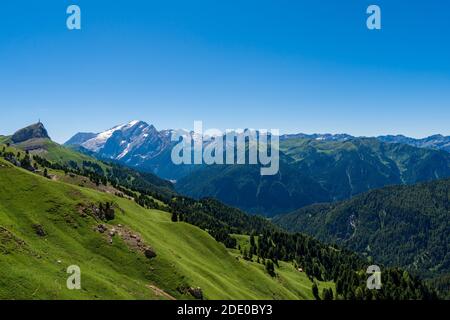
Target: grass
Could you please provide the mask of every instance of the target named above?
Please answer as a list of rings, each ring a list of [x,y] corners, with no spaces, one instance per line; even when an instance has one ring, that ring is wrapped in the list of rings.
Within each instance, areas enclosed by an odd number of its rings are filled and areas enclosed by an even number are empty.
[[[297,272],[291,264],[281,263],[277,278],[271,278],[264,270],[263,265],[238,259],[236,251],[226,249],[222,244],[217,242],[207,233],[189,224],[171,222],[169,212],[143,209],[132,201],[94,190],[47,179],[15,167],[0,159],[0,293],[0,299],[164,299],[147,286],[154,285],[178,299],[188,299],[193,297],[177,289],[184,287],[201,287],[206,299],[312,299],[311,283],[303,273]],[[109,244],[105,236],[93,230],[99,222],[92,217],[83,217],[76,207],[81,204],[97,203],[107,201],[115,202],[116,207],[116,217],[110,224],[121,224],[141,235],[142,239],[156,251],[157,257],[149,260],[141,253],[130,248],[117,236],[113,238],[113,243]],[[70,290],[66,289],[67,269],[71,264],[80,266],[82,274],[82,290]],[[32,226],[37,224],[41,225],[48,234],[44,237],[38,236]]]
[[[0,135],[0,144],[6,143],[9,138],[8,136],[4,136]]]
[[[3,249],[0,258],[0,298],[26,299],[35,298],[58,299],[74,298],[85,299],[106,298],[110,299],[151,298],[153,294],[142,284],[149,281],[145,273],[148,268],[148,262],[143,258],[130,251],[123,243],[118,242],[110,247],[102,236],[92,231],[95,220],[82,218],[76,211],[74,206],[81,201],[88,201],[82,193],[72,187],[32,175],[17,168],[0,167],[0,224],[4,229],[3,234],[8,236],[10,245]],[[69,265],[80,265],[82,272],[82,291],[70,291],[66,289],[65,283],[68,276],[65,271]],[[39,237],[33,229],[34,224],[41,224],[49,236]],[[119,265],[120,261],[127,262]]]
[[[291,263],[279,261],[279,266],[276,270],[276,278],[272,278],[292,292],[302,297],[302,299],[306,299],[310,300],[314,298],[311,291],[312,283],[305,273],[300,271]],[[235,234],[231,236],[236,239],[239,246],[243,251],[245,249],[250,250],[250,237],[246,235],[237,235]],[[241,259],[242,262],[253,268],[253,272],[260,272],[265,273],[265,266],[261,263],[256,263],[256,256],[254,256],[251,262]],[[333,282],[325,282],[315,281],[318,284],[320,296],[323,288],[332,288],[335,293],[335,286]],[[230,249],[229,251],[236,257],[241,257],[240,251],[236,249]]]
[[[36,149],[30,153],[37,154],[43,157],[52,162],[67,163],[70,161],[73,161],[80,165],[84,161],[89,161],[98,163],[100,166],[104,167],[103,163],[81,153],[75,151],[71,149],[60,145],[48,139],[33,139],[14,145],[18,149]]]

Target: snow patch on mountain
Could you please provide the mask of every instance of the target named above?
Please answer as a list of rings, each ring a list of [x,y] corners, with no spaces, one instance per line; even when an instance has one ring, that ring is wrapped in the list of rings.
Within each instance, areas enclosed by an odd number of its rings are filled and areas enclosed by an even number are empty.
[[[108,130],[98,134],[98,135],[93,138],[88,140],[82,144],[83,147],[89,150],[94,152],[98,152],[104,145],[108,139],[112,136],[115,131],[122,129],[126,125],[119,125]]]
[[[141,122],[138,120],[134,120],[126,124],[119,125],[98,134],[93,138],[90,139],[83,143],[82,144],[83,147],[91,151],[95,152],[99,152],[100,149],[103,148],[107,141],[112,137],[115,132],[120,131],[125,131],[130,129],[137,125],[137,124]],[[126,140],[121,142],[126,143]]]

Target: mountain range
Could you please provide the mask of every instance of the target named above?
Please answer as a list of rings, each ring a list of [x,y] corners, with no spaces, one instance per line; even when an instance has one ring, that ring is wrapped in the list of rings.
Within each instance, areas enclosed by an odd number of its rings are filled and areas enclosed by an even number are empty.
[[[80,146],[107,158],[118,160],[129,163],[130,165],[145,166],[145,162],[160,155],[160,152],[171,145],[171,135],[175,130],[171,129],[158,131],[153,125],[150,125],[143,121],[135,120],[128,123],[120,125],[99,133],[90,133],[81,132],[76,134],[65,143],[66,146]],[[382,142],[407,144],[414,147],[441,150],[450,152],[450,136],[435,135],[420,139],[411,138],[401,135],[385,135],[374,137]],[[360,138],[368,138],[366,137],[357,137],[346,134],[309,134],[300,133],[296,134],[286,134],[280,136],[280,141],[284,141],[294,139],[304,139],[322,141],[330,141],[343,142]],[[177,176],[173,175],[167,178],[173,179]],[[193,133],[185,131],[185,135]]]
[[[319,299],[436,299],[436,292],[426,286],[422,280],[399,268],[383,268],[383,287],[379,290],[367,290],[365,270],[370,261],[338,246],[330,246],[303,234],[288,233],[264,218],[250,215],[210,198],[198,200],[183,196],[172,189],[172,184],[149,173],[143,173],[113,162],[101,161],[55,143],[46,135],[42,123],[19,130],[14,136],[0,136],[0,298],[9,299]],[[78,266],[82,273],[82,290],[65,290],[68,266]],[[122,129],[139,130],[139,124],[135,124]]]
[[[409,137],[402,135],[383,135],[374,137],[382,142],[391,143],[398,143],[405,144],[416,147],[421,148],[433,149],[438,150],[442,150],[450,152],[450,136],[445,136],[438,134],[427,137],[418,139]],[[330,141],[346,141],[351,140],[357,138],[371,138],[369,137],[357,137],[346,134],[306,134],[301,133],[297,134],[291,134],[279,136],[281,140],[283,140],[299,138],[303,138],[319,140]]]
[[[450,153],[446,151],[450,137],[436,136],[418,140],[401,136],[382,136],[375,138],[355,137],[345,134],[334,135],[330,134],[297,134],[280,136],[280,170],[277,175],[260,177],[258,165],[174,165],[169,157],[174,144],[171,140],[172,130],[159,131],[153,126],[141,121],[133,121],[98,134],[88,133],[79,133],[69,140],[66,145],[103,159],[113,160],[133,168],[153,173],[162,178],[174,181],[176,189],[182,193],[195,198],[214,197],[228,204],[253,213],[258,213],[270,216],[281,213],[285,213],[313,203],[342,200],[372,189],[394,184],[411,184],[450,176]]]
[[[415,147],[424,148],[436,149],[445,151],[450,152],[450,136],[444,136],[439,134],[437,135],[433,135],[425,138],[419,139],[412,138],[401,135],[395,135],[379,136],[378,138],[380,141],[392,143],[401,143],[410,145]]]

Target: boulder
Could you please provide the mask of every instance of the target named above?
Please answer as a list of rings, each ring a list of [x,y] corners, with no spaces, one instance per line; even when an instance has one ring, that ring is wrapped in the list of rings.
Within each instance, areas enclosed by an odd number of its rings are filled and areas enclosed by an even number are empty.
[[[201,300],[203,299],[203,295],[202,290],[200,287],[194,288],[195,287],[190,287],[188,290],[189,293],[195,298],[199,300]]]
[[[96,229],[98,232],[103,233],[107,231],[107,228],[105,224],[101,224],[97,226]]]
[[[144,255],[149,259],[151,259],[157,256],[155,252],[152,248],[148,247],[144,249]]]
[[[43,237],[47,235],[47,234],[41,225],[37,224],[35,224],[34,223],[33,228],[35,232],[38,236]]]

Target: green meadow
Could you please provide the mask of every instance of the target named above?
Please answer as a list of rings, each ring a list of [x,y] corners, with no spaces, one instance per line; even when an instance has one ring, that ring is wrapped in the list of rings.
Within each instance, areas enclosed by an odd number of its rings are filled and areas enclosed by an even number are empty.
[[[304,273],[299,272],[292,264],[282,262],[276,270],[277,276],[273,278],[266,273],[263,265],[242,259],[237,250],[226,249],[224,245],[216,241],[206,232],[194,226],[181,222],[172,222],[168,212],[144,209],[130,200],[95,190],[48,179],[13,166],[0,158],[0,299],[166,299],[172,297],[178,299],[194,299],[184,288],[200,287],[205,299],[312,299],[311,282]],[[155,251],[157,256],[150,259],[116,235],[110,244],[106,235],[94,230],[97,225],[103,222],[91,215],[82,215],[79,208],[108,201],[114,203],[115,219],[106,223],[109,228],[120,225],[130,230]],[[70,290],[66,288],[67,268],[70,264],[81,267],[81,290]],[[37,224],[45,231],[45,237],[36,233]],[[320,283],[319,287],[333,287],[332,283]],[[246,241],[243,235],[240,241]]]

